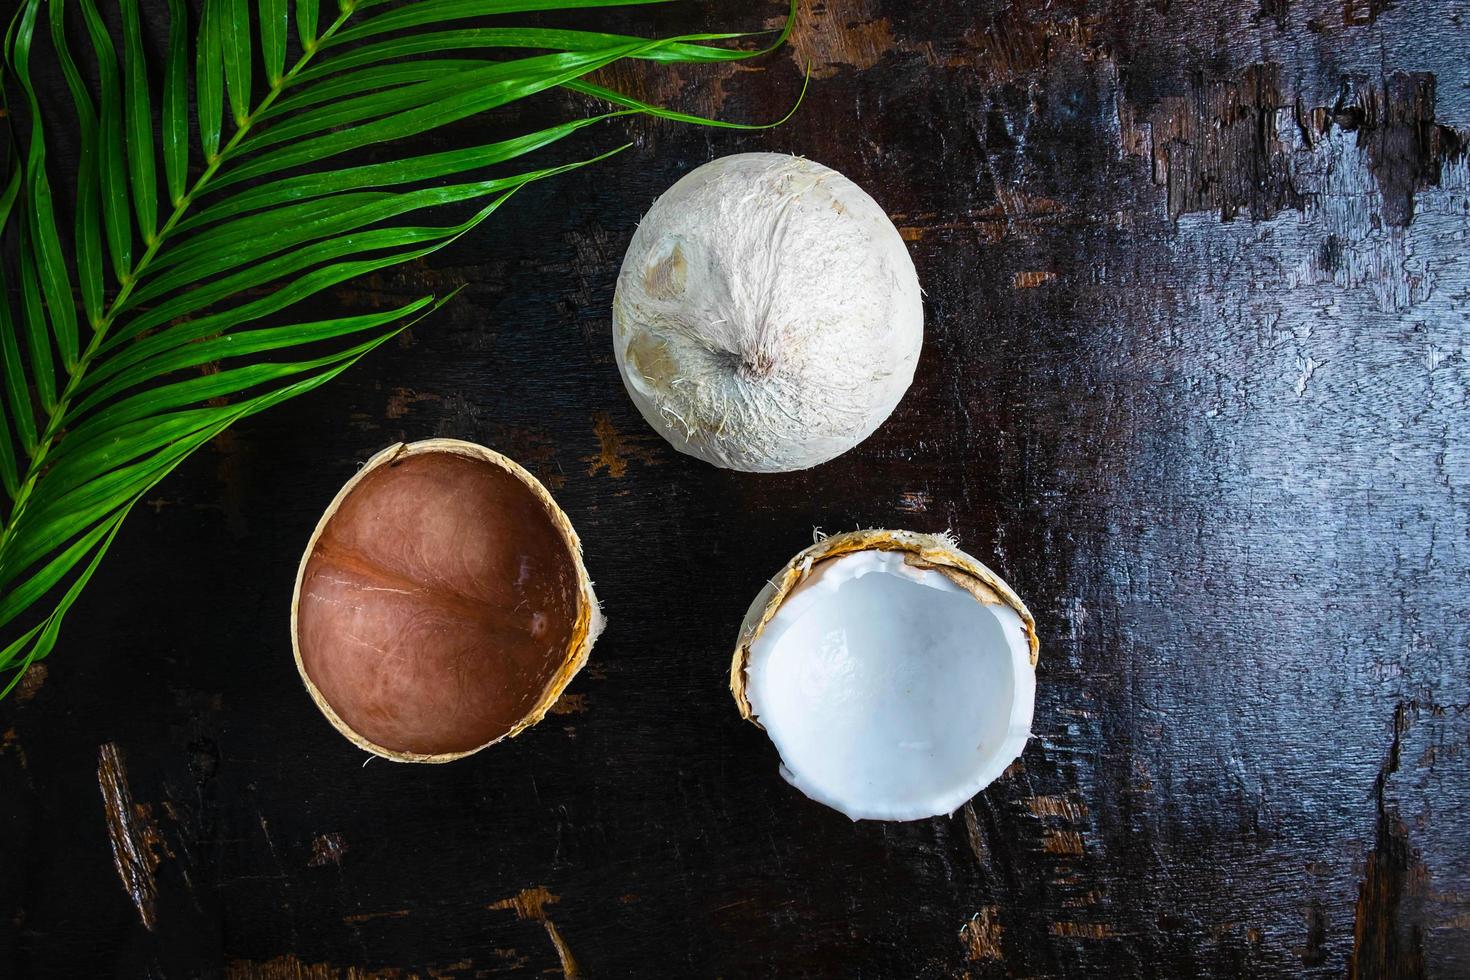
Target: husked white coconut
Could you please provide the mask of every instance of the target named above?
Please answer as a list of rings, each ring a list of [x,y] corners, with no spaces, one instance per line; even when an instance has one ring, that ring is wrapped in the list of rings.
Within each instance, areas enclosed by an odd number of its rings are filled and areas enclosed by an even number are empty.
[[[855,819],[909,820],[951,813],[996,778],[1020,755],[1029,736],[1034,706],[1036,639],[1033,617],[1005,583],[945,537],[892,531],[867,531],[825,539],[798,555],[757,598],[746,618],[732,668],[732,689],[742,713],[765,729],[780,753],[782,776],[808,796]]]
[[[614,349],[626,389],[642,414],[675,448],[724,468],[764,472],[799,470],[827,461],[862,442],[889,416],[910,384],[923,342],[922,301],[918,279],[905,244],[885,212],[863,189],[836,171],[804,158],[772,153],[745,153],[717,159],[688,173],[658,199],[643,219],[625,255],[614,301]]]

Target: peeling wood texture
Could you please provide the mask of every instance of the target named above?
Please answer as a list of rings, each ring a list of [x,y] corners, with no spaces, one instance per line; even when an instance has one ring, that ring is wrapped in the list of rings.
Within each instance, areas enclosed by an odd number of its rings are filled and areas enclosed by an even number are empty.
[[[141,923],[146,929],[153,930],[157,923],[156,907],[157,889],[155,874],[160,861],[159,848],[164,846],[149,806],[135,802],[129,786],[122,754],[116,743],[107,743],[100,747],[97,774],[108,838],[112,850],[114,866],[123,889],[131,900]]]
[[[625,118],[585,132],[543,158],[549,166],[632,141],[620,157],[522,190],[484,229],[428,260],[349,284],[312,312],[343,316],[466,284],[453,303],[322,390],[243,424],[179,470],[130,518],[47,663],[0,712],[0,977],[632,977],[1164,977],[1465,978],[1470,970],[1470,260],[1470,8],[1457,0],[1102,0],[1030,5],[987,0],[805,0],[789,49],[744,65],[615,67],[618,84],[682,109],[762,122],[786,112],[810,64],[812,85],[795,119],[779,130],[741,134]],[[903,231],[926,291],[926,345],[913,387],[888,423],[858,450],[811,472],[767,477],[718,471],[674,452],[648,430],[624,392],[611,356],[609,305],[624,245],[652,200],[682,173],[716,156],[755,148],[804,153],[866,186]],[[551,488],[576,525],[611,624],[558,714],[513,741],[451,766],[410,767],[365,759],[323,721],[299,686],[286,617],[297,557],[322,509],[361,462],[394,439],[471,438],[516,457]],[[952,817],[902,825],[852,824],[787,787],[767,737],[738,719],[725,687],[726,653],[750,597],[813,532],[878,525],[952,531],[1027,598],[1043,639],[1034,737],[1018,765]],[[776,23],[782,4],[726,1],[616,11],[607,29],[660,34]],[[582,96],[545,95],[493,124],[517,132],[590,107]],[[423,144],[423,153],[489,137],[477,123]],[[163,27],[166,4],[143,0],[151,25]]]

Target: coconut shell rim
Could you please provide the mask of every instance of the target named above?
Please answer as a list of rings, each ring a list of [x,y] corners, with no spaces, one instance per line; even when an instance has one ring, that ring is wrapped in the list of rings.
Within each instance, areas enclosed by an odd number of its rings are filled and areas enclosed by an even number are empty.
[[[605,622],[584,563],[580,539],[567,516],[545,487],[533,474],[509,457],[476,443],[452,438],[435,438],[408,443],[396,442],[370,457],[333,497],[312,531],[299,563],[292,594],[290,625],[293,657],[301,679],[315,705],[337,732],[364,751],[397,762],[441,764],[464,758],[519,734],[542,720],[586,662]],[[572,557],[578,588],[578,609],[566,655],[537,703],[505,733],[471,749],[441,753],[418,753],[387,748],[364,737],[344,721],[309,676],[303,662],[299,637],[299,607],[306,568],[325,528],[357,485],[373,470],[403,458],[444,451],[497,466],[516,477],[543,506]]]
[[[1039,640],[1033,615],[1015,592],[997,573],[961,549],[948,533],[936,534],[888,529],[865,529],[825,536],[797,553],[771,578],[754,599],[740,627],[740,634],[732,658],[729,686],[741,718],[763,729],[747,698],[745,669],[753,641],[761,634],[791,591],[809,576],[815,565],[861,551],[900,551],[911,557],[911,564],[936,569],[986,604],[1003,604],[1015,611],[1021,620],[1029,648],[1029,662],[1034,671],[1039,661]]]

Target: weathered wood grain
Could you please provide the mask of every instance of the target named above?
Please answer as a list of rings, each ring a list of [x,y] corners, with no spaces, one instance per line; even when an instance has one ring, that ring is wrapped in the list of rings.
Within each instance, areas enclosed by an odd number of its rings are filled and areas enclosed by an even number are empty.
[[[1432,0],[1105,0],[1038,5],[958,0],[805,0],[792,45],[758,65],[615,69],[618,82],[682,108],[762,121],[786,111],[811,65],[812,86],[796,118],[776,132],[740,135],[630,119],[580,137],[565,159],[630,138],[635,148],[591,171],[532,187],[455,250],[341,290],[328,307],[358,311],[464,281],[458,300],[328,388],[247,423],[183,467],[127,525],[45,669],[0,710],[0,975],[324,978],[536,975],[874,977],[1251,976],[1460,977],[1470,973],[1470,495],[1470,169],[1470,7]],[[715,155],[754,148],[805,153],[867,186],[906,234],[927,293],[927,344],[914,386],[891,420],[861,448],[815,471],[776,477],[725,473],[677,455],[644,427],[611,364],[608,306],[623,246],[648,203],[680,174]],[[558,713],[514,742],[445,768],[368,763],[317,716],[292,666],[286,616],[295,561],[321,510],[358,464],[392,439],[473,438],[519,459],[551,488],[578,528],[611,625]],[[813,531],[868,525],[951,530],[1027,598],[1043,634],[1035,739],[1009,774],[950,818],[902,825],[850,824],[785,786],[766,737],[738,719],[724,686],[727,648],[751,594]],[[780,5],[727,2],[630,12],[609,21],[652,33],[777,17]],[[147,857],[120,878],[115,847],[135,838],[126,810],[148,818]],[[527,104],[521,121],[586,105],[563,96]]]

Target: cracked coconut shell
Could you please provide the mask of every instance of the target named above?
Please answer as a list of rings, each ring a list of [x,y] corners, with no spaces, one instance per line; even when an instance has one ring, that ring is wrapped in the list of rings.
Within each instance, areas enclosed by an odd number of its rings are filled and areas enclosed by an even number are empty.
[[[309,694],[334,728],[362,749],[399,762],[447,762],[518,734],[543,718],[587,659],[603,621],[571,522],[538,480],[515,462],[482,446],[447,438],[390,446],[372,458],[335,496],[310,538],[299,567],[292,604],[292,639],[296,663]]]
[[[741,716],[766,730],[781,755],[781,775],[808,796],[855,819],[913,820],[952,812],[1004,772],[1028,740],[1033,711],[1038,642],[1034,619],[1018,596],[990,569],[958,548],[951,537],[894,530],[865,530],[826,537],[797,554],[761,589],[744,620],[732,660],[729,686]]]

